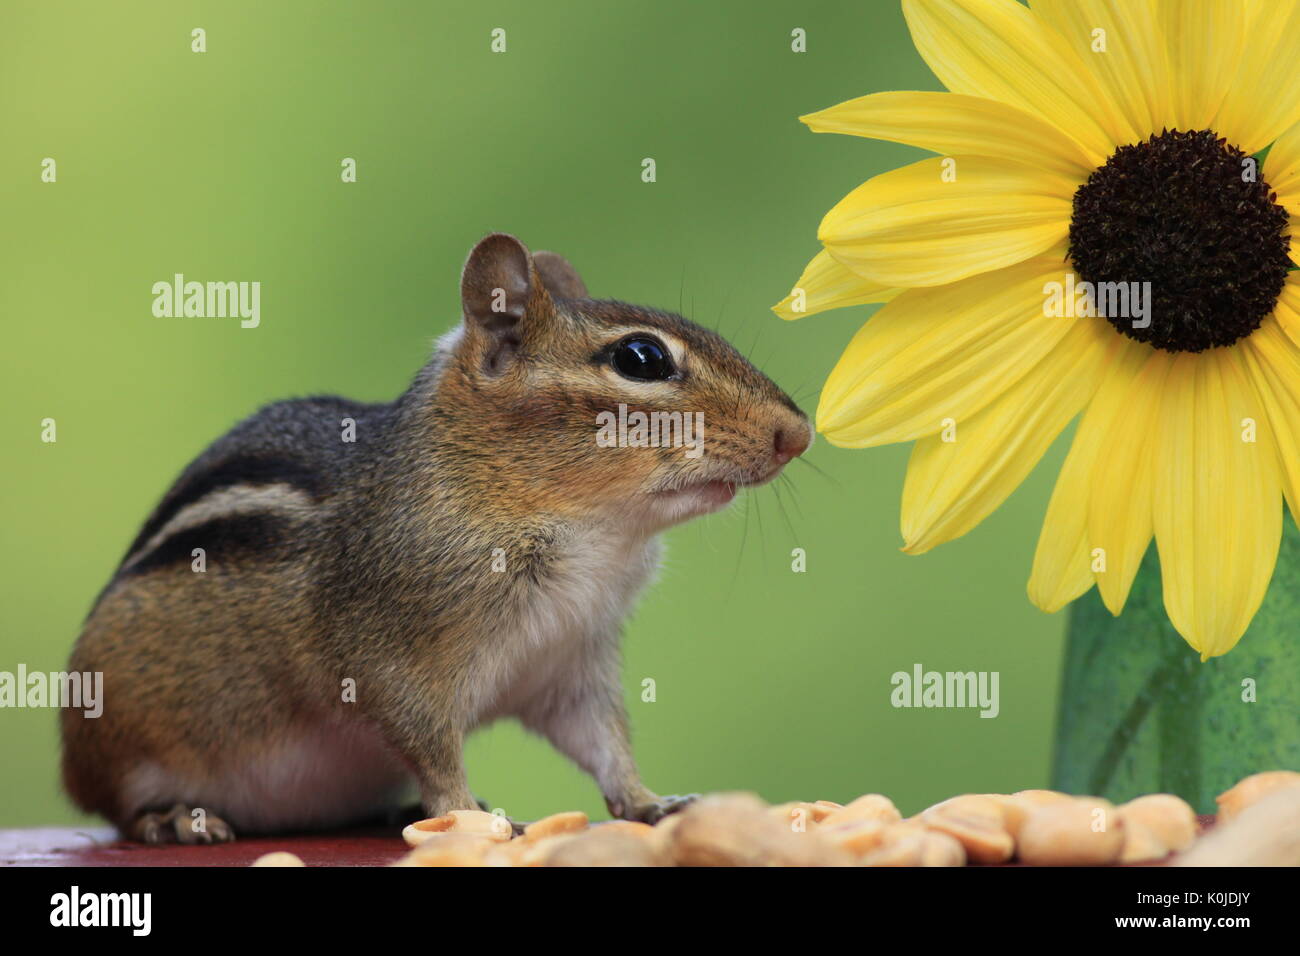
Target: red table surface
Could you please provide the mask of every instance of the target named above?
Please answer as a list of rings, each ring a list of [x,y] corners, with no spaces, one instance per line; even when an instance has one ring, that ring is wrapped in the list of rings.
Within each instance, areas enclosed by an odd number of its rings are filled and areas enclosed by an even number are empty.
[[[112,828],[38,828],[30,829],[0,830],[0,866],[170,867],[213,866],[242,867],[268,852],[289,851],[300,857],[307,866],[385,866],[401,858],[408,849],[400,835],[400,828],[373,828],[313,834],[239,839],[231,843],[207,846],[152,846],[120,840]],[[1198,818],[1203,830],[1213,824],[1213,815]]]
[[[400,828],[354,830],[290,836],[238,839],[230,843],[206,846],[148,845],[122,841],[111,828],[38,828],[0,831],[0,866],[168,867],[215,866],[246,867],[263,854],[286,850],[299,856],[307,866],[384,866],[397,860],[409,850],[400,835]]]

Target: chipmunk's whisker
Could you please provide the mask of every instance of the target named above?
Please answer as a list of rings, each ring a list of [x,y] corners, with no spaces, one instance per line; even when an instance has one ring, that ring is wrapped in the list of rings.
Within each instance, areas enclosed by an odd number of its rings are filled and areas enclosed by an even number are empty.
[[[749,499],[754,496],[746,495],[743,511],[744,516],[743,523],[741,544],[737,550],[736,561],[729,587],[729,594],[733,593],[738,580],[748,537],[749,521]]]
[[[778,477],[780,481],[784,482],[790,494],[791,501],[799,518],[802,520],[804,516],[798,502],[797,486],[787,473],[783,471]]]
[[[831,483],[837,490],[843,488],[842,483],[835,478],[823,469],[812,462],[805,457],[802,456],[794,460],[801,462],[814,470],[819,475]]]
[[[790,520],[788,512],[786,508],[784,500],[781,496],[778,483],[774,482],[770,485],[776,499],[784,521],[790,533],[792,540],[798,537],[794,527]]]

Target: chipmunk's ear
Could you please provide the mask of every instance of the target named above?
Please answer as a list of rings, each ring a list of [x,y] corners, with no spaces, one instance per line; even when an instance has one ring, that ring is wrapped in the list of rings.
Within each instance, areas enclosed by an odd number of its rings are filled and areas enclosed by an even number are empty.
[[[515,237],[502,233],[493,233],[481,240],[471,251],[462,272],[461,287],[463,309],[467,330],[485,340],[483,368],[491,374],[500,373],[518,350],[523,334],[521,324],[530,311],[537,312],[551,309],[551,304],[542,282],[533,268],[532,259],[526,247]]]
[[[577,271],[567,259],[557,253],[546,251],[539,251],[533,255],[534,265],[546,288],[553,297],[564,299],[584,299],[589,298],[588,290]]]

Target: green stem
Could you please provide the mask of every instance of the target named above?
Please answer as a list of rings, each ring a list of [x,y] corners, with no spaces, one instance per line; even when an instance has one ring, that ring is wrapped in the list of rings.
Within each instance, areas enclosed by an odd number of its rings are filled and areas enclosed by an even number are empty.
[[[1089,794],[1101,794],[1108,789],[1121,759],[1127,751],[1147,717],[1159,689],[1168,679],[1172,669],[1167,665],[1152,672],[1143,689],[1133,700],[1122,718],[1116,725],[1101,756],[1093,768],[1088,789]]]
[[[1202,773],[1203,720],[1204,703],[1199,670],[1202,666],[1198,656],[1185,646],[1166,661],[1163,684],[1153,691],[1152,696],[1159,698],[1159,777],[1162,791],[1176,793],[1195,792]]]

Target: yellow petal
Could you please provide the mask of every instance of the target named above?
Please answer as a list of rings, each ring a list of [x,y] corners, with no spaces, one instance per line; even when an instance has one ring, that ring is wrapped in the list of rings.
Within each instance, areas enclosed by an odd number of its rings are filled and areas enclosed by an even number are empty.
[[[1172,624],[1204,660],[1227,652],[1239,641],[1264,597],[1275,563],[1281,535],[1281,496],[1276,451],[1267,427],[1257,427],[1255,442],[1243,441],[1243,420],[1268,421],[1236,348],[1220,348],[1196,355],[1183,353],[1172,360],[1161,408],[1153,507],[1154,525],[1161,564],[1165,607]]]
[[[1077,433],[1055,485],[1037,545],[1027,591],[1030,601],[1046,613],[1054,613],[1089,590],[1095,582],[1090,566],[1087,530],[1087,485],[1098,451],[1095,443],[1082,444]]]
[[[1296,346],[1300,347],[1300,273],[1294,270],[1288,273],[1287,280],[1275,306],[1274,316],[1279,326]]]
[[[1300,9],[1300,0],[1257,0],[1251,7],[1256,19],[1247,26],[1239,65],[1212,125],[1215,130],[1249,154],[1260,151],[1300,119]]]
[[[1092,397],[1101,377],[1107,345],[1114,340],[1114,331],[1101,319],[1084,319],[1071,324],[1066,337],[1032,371],[989,406],[967,420],[957,422],[953,442],[941,434],[918,440],[910,459],[903,493],[901,528],[907,553],[922,553],[939,544],[965,534],[996,509],[1024,479],[1058,435]]]
[[[1273,144],[1265,160],[1263,169],[1264,179],[1277,195],[1277,201],[1294,216],[1300,214],[1300,121],[1282,132]]]
[[[1054,487],[1038,542],[1027,590],[1030,600],[1042,610],[1052,614],[1087,591],[1095,582],[1092,566],[1093,558],[1088,527],[1089,506],[1095,469],[1105,467],[1109,425],[1114,417],[1118,397],[1126,394],[1134,376],[1144,363],[1150,350],[1121,336],[1114,336],[1102,375],[1102,383],[1083,416]]]
[[[1264,163],[1263,174],[1265,182],[1275,191],[1277,202],[1285,208],[1290,216],[1291,260],[1300,265],[1300,122],[1283,132],[1273,144]]]
[[[1152,498],[1157,461],[1155,432],[1159,426],[1159,413],[1164,385],[1172,359],[1171,354],[1147,348],[1143,366],[1130,381],[1113,388],[1103,388],[1092,405],[1099,406],[1096,427],[1105,435],[1101,440],[1101,463],[1093,475],[1088,509],[1089,549],[1101,549],[1095,574],[1104,603],[1114,616],[1120,613],[1152,536]]]
[[[1157,16],[1160,30],[1165,39],[1171,85],[1170,107],[1168,115],[1160,119],[1159,126],[1188,130],[1208,129],[1219,109],[1241,62],[1247,18],[1245,7],[1239,3],[1220,0],[1157,0]]]
[[[1158,122],[1168,115],[1170,86],[1164,42],[1157,27],[1154,6],[1146,0],[1031,0],[1031,10],[1062,35],[1107,93],[1118,125],[1122,119],[1122,143],[1138,142],[1159,129]]]
[[[814,131],[843,133],[902,143],[946,155],[975,155],[1014,160],[1051,171],[1081,183],[1096,167],[1075,143],[1039,117],[994,100],[943,92],[886,91],[854,99],[800,118]]]
[[[1061,343],[1074,319],[1044,316],[1044,284],[1062,280],[1064,268],[1059,258],[1037,259],[942,287],[906,290],[869,319],[848,346],[824,385],[817,413],[817,427],[834,445],[864,447],[914,439],[939,432],[945,418],[965,420],[996,398]]]
[[[1278,451],[1279,469],[1282,488],[1294,518],[1300,523],[1300,347],[1285,335],[1274,318],[1269,318],[1244,342],[1243,353],[1261,401],[1268,413],[1268,424]]]
[[[808,264],[789,295],[774,307],[773,311],[783,319],[790,320],[832,309],[888,301],[903,290],[881,285],[857,275],[835,260],[823,249]]]
[[[1109,110],[1104,91],[1063,37],[1047,27],[1025,7],[1011,0],[903,0],[903,10],[916,48],[937,77],[952,92],[997,100],[1037,115],[1079,143],[1093,166],[1100,165],[1123,139],[1123,129]]]
[[[968,156],[927,159],[874,177],[848,195],[825,216],[817,235],[833,256],[854,271],[884,286],[938,286],[1021,262],[1047,250],[1068,235],[1072,196],[1077,184],[1064,177],[1010,160]]]

